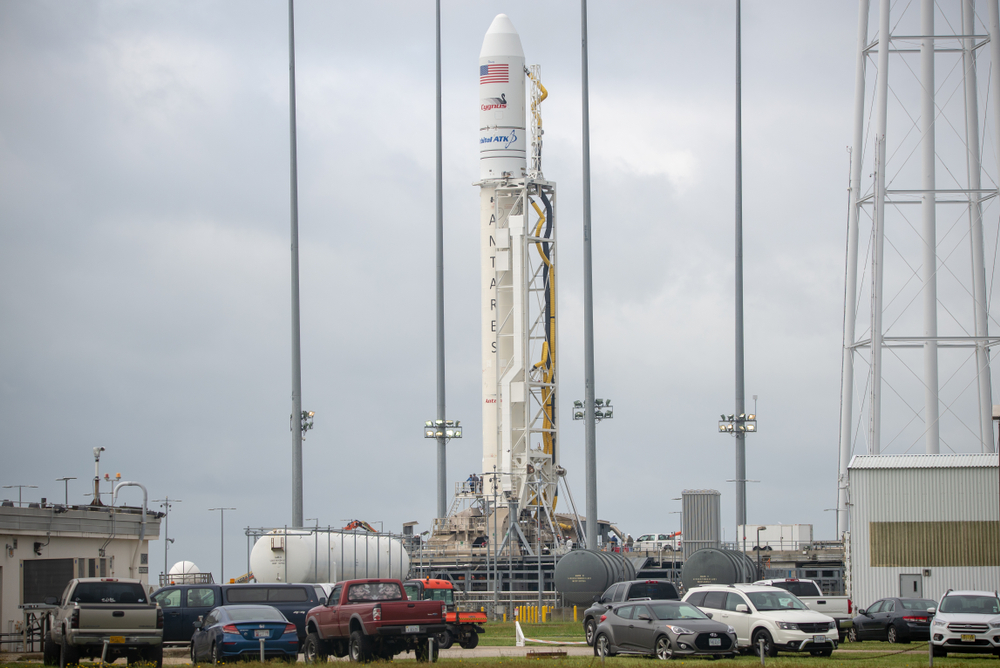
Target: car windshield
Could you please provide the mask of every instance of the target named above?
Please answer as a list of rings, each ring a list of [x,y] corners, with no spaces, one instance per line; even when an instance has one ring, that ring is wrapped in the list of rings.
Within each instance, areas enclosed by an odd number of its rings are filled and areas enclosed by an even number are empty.
[[[927,608],[936,607],[936,601],[925,599],[901,599],[900,601],[904,609],[909,610],[914,610],[927,611]]]
[[[707,616],[697,608],[687,602],[677,602],[649,604],[648,606],[653,612],[657,619],[664,620],[691,619],[707,619]]]
[[[146,598],[142,585],[138,583],[116,582],[79,582],[72,595],[72,601],[82,603],[115,603],[119,604],[132,603],[146,603]]]
[[[986,614],[995,614],[1000,612],[1000,599],[993,596],[971,595],[950,595],[943,598],[938,612],[945,613]]]
[[[807,608],[799,599],[789,592],[779,589],[775,589],[775,591],[770,591],[746,592],[755,608],[759,611],[780,610],[806,610]]]
[[[263,622],[287,622],[286,618],[275,608],[268,606],[248,606],[246,607],[227,607],[226,611],[231,621],[238,622],[260,621]]]

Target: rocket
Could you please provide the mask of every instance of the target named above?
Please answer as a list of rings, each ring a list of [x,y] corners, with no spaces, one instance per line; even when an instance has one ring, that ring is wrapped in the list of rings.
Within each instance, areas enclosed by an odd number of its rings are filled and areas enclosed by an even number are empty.
[[[507,15],[500,14],[495,17],[484,38],[479,60],[480,171],[481,207],[481,260],[483,472],[511,470],[502,461],[498,431],[498,383],[497,370],[498,294],[496,281],[497,241],[497,225],[494,201],[497,187],[503,180],[524,178],[527,166],[526,157],[527,136],[526,129],[524,55],[519,36]]]

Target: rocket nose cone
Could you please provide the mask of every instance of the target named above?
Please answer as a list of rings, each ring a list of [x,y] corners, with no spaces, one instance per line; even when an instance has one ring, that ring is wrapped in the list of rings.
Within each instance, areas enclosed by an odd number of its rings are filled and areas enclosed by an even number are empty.
[[[514,57],[524,57],[523,51],[518,33],[506,14],[497,14],[486,33],[481,51],[480,58],[499,56]]]

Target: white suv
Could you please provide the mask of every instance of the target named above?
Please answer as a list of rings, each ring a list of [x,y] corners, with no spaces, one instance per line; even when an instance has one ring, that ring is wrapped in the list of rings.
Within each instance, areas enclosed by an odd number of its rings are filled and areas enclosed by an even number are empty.
[[[730,625],[736,630],[738,647],[756,652],[762,639],[766,655],[773,657],[780,651],[806,651],[815,656],[830,656],[837,646],[838,634],[836,623],[831,617],[811,610],[790,592],[776,587],[744,584],[714,585],[692,588],[683,600],[711,614],[713,619]]]
[[[941,598],[932,622],[931,633],[932,651],[935,656],[943,656],[950,652],[975,653],[994,653],[1000,656],[1000,599],[996,592],[963,590],[958,592],[950,590]]]

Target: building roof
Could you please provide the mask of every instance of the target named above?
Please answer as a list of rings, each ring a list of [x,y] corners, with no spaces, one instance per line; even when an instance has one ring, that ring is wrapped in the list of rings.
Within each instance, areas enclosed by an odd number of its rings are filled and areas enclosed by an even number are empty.
[[[986,468],[998,466],[998,455],[994,453],[964,453],[960,454],[920,454],[898,455],[855,455],[849,465],[848,469],[904,469],[927,468]]]

